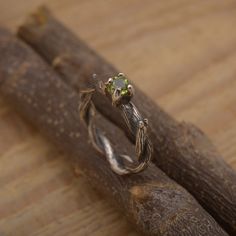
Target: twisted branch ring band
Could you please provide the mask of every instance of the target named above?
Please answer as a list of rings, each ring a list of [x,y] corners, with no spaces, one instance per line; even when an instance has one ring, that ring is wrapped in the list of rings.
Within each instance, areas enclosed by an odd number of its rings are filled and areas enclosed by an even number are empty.
[[[88,128],[89,137],[95,149],[107,158],[106,159],[109,163],[112,170],[119,175],[123,175],[137,173],[145,169],[148,165],[151,159],[153,148],[147,132],[148,124],[148,120],[143,118],[138,111],[134,104],[130,101],[134,94],[134,90],[123,73],[119,73],[118,76],[111,78],[104,84],[101,80],[99,83],[98,89],[112,101],[112,105],[118,108],[121,112],[127,126],[129,133],[135,140],[135,149],[137,157],[137,161],[134,162],[129,156],[116,153],[113,148],[109,139],[105,136],[101,130],[96,127],[94,121],[95,111],[95,107],[92,101],[92,96],[96,89],[94,88],[81,91],[81,99],[79,108],[80,116]]]

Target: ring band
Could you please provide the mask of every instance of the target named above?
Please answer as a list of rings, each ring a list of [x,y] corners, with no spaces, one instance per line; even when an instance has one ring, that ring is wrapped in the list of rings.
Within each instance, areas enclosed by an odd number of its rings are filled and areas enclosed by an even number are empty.
[[[79,109],[80,117],[84,122],[88,129],[89,137],[95,149],[105,156],[111,167],[114,172],[120,175],[138,173],[146,168],[151,160],[152,153],[153,151],[151,142],[148,136],[148,120],[143,118],[138,111],[135,105],[130,101],[134,94],[134,90],[123,73],[119,73],[118,76],[111,78],[104,84],[101,80],[99,83],[99,90],[112,101],[112,105],[118,108],[121,112],[127,126],[129,133],[135,140],[135,149],[137,157],[137,164],[129,157],[130,156],[118,154],[114,151],[110,142],[107,137],[103,134],[101,130],[96,127],[94,123],[94,118],[96,110],[92,100],[92,96],[96,89],[92,88],[81,91],[81,99]]]

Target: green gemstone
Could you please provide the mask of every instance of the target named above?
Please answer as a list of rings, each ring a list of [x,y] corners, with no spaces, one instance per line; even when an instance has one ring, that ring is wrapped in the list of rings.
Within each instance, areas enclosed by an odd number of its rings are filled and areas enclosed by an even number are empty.
[[[128,84],[128,80],[125,76],[121,75],[123,76],[116,76],[112,78],[113,80],[113,82],[111,84],[107,85],[107,91],[111,94],[113,94],[116,89],[121,89],[121,95],[123,96],[128,94],[129,93],[128,86],[129,82]]]

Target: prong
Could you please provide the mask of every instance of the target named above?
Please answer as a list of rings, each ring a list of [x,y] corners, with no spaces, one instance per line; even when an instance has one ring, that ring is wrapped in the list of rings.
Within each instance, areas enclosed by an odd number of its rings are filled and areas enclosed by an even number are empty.
[[[109,85],[110,84],[113,82],[113,78],[109,78],[108,81]]]
[[[117,106],[121,98],[122,98],[121,93],[121,89],[119,88],[117,88],[112,95],[112,104],[113,106]]]
[[[129,83],[127,87],[129,91],[129,93],[132,97],[134,94],[134,89],[132,85],[130,84]]]
[[[109,78],[107,81],[106,83],[105,81],[105,85],[111,85],[113,81],[113,78]]]
[[[119,73],[118,76],[124,76],[124,73]]]

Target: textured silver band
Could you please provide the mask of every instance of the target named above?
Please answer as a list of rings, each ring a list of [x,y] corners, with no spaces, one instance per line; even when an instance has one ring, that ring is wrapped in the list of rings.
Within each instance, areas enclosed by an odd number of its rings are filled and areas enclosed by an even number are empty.
[[[113,149],[109,139],[105,136],[101,130],[97,128],[94,122],[94,118],[96,111],[95,107],[92,101],[92,97],[95,90],[94,88],[81,91],[81,99],[79,109],[80,114],[80,118],[84,121],[88,129],[89,137],[95,149],[100,153],[105,156],[110,165],[112,170],[117,174],[122,175],[134,173],[138,173],[146,168],[151,159],[152,153],[152,145],[150,141],[147,133],[148,123],[147,119],[143,119],[135,106],[132,102],[119,103],[116,107],[120,110],[122,114],[130,134],[135,140],[135,149],[137,157],[137,162],[134,162],[129,156],[125,155],[117,154]],[[104,86],[100,86],[101,89]]]

